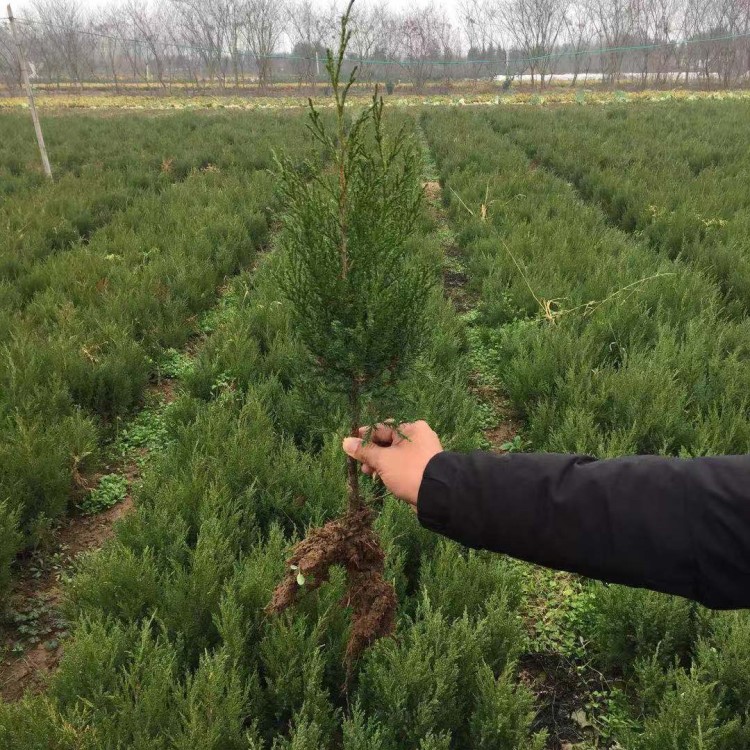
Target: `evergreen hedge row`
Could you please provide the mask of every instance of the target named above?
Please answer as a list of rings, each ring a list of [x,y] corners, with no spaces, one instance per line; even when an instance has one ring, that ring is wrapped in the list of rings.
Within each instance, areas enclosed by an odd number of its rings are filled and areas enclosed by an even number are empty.
[[[185,393],[166,410],[170,444],[147,471],[134,513],[121,522],[115,542],[85,559],[69,589],[68,613],[77,623],[47,696],[0,707],[0,740],[5,748],[258,748],[404,750],[467,747],[483,749],[542,748],[543,738],[532,733],[533,697],[515,678],[515,661],[524,641],[518,610],[523,594],[517,568],[500,557],[468,552],[423,530],[405,504],[386,498],[376,526],[386,553],[386,575],[394,584],[400,601],[396,637],[380,640],[357,661],[348,680],[343,660],[350,620],[341,605],[345,576],[334,574],[329,584],[302,597],[298,607],[274,618],[263,611],[283,573],[290,547],[310,528],[338,515],[347,500],[341,434],[347,431],[345,402],[317,387],[276,282],[284,255],[274,252],[255,273],[239,276],[208,324],[213,330],[185,381]],[[469,449],[478,444],[480,415],[467,387],[470,375],[464,329],[439,290],[429,300],[430,332],[414,374],[403,382],[395,399],[404,417],[419,415],[437,426],[450,448]],[[432,267],[437,280],[443,261],[438,229],[426,214],[407,250]],[[378,489],[368,482],[364,490],[370,498]]]
[[[747,319],[729,317],[720,285],[689,262],[656,253],[645,241],[614,228],[599,207],[584,202],[567,182],[541,168],[507,135],[520,116],[513,112],[480,113],[455,110],[425,114],[423,122],[440,170],[443,194],[452,224],[467,259],[470,281],[479,297],[478,333],[483,360],[498,378],[524,421],[524,434],[533,450],[588,453],[602,457],[634,453],[689,455],[750,452],[750,413],[748,409],[750,330]],[[750,642],[744,637],[750,618],[746,613],[718,616],[679,598],[621,587],[590,584],[591,599],[577,626],[586,649],[583,657],[625,679],[627,718],[617,738],[626,748],[745,748],[748,741],[750,703],[732,665],[750,657]]]
[[[37,186],[34,200],[51,209],[33,220],[42,230],[19,235],[17,247],[5,248],[8,274],[0,304],[0,497],[3,561],[5,565],[19,546],[12,518],[22,533],[22,545],[33,544],[48,525],[68,511],[77,489],[73,477],[95,469],[115,419],[137,407],[165,349],[182,346],[197,329],[196,316],[213,304],[222,281],[248,263],[267,240],[276,186],[267,169],[272,163],[271,148],[287,142],[298,143],[304,127],[300,117],[211,118],[195,115],[176,117],[172,131],[163,120],[107,120],[60,118],[67,131],[94,131],[115,141],[121,125],[133,159],[117,146],[105,154],[104,168],[70,170],[53,186]],[[58,220],[65,222],[86,203],[96,205],[100,198],[108,206],[90,233],[72,233],[64,243],[49,243]],[[164,170],[164,159],[175,152],[179,162]],[[7,200],[25,205],[21,194]],[[96,193],[106,183],[114,192]],[[308,152],[300,145],[300,158]]]
[[[547,110],[532,113],[517,111],[494,121],[535,160],[573,183],[585,198],[599,204],[610,221],[627,232],[635,232],[659,252],[672,258],[683,256],[719,284],[732,317],[744,317],[750,309],[750,193],[747,188],[750,159],[745,128],[750,112],[748,102],[694,102],[648,106]]]

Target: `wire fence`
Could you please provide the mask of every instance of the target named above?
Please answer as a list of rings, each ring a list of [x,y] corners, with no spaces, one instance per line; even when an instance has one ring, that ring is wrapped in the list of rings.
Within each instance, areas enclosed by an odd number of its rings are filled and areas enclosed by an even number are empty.
[[[60,92],[104,88],[117,92],[143,88],[154,93],[214,89],[222,90],[262,88],[267,92],[277,85],[304,84],[315,86],[325,80],[325,52],[321,44],[298,45],[293,52],[262,52],[225,42],[209,46],[172,40],[148,33],[138,37],[112,33],[101,29],[72,27],[26,17],[14,19],[21,32],[23,52],[34,86],[41,90]],[[418,92],[431,85],[458,80],[497,83],[508,89],[513,83],[588,85],[596,84],[645,86],[676,85],[729,88],[750,85],[750,32],[744,33],[716,33],[681,39],[605,45],[579,42],[542,49],[490,47],[478,55],[462,55],[447,49],[415,57],[395,55],[353,56],[346,61],[349,69],[357,65],[361,82],[368,84],[381,80],[387,87],[406,84]],[[7,94],[19,93],[21,81],[19,66],[10,48],[6,18],[0,24],[0,80]]]

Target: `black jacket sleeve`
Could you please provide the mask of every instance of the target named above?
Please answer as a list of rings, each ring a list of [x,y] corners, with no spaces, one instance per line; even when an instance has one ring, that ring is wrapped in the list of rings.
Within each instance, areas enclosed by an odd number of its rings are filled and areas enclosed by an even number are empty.
[[[557,454],[494,454],[479,452],[464,454],[445,452],[432,458],[423,476],[418,499],[418,517],[424,526],[470,547],[502,552],[527,561],[608,581],[685,596],[717,609],[750,608],[750,456],[682,459],[649,456],[604,460]]]

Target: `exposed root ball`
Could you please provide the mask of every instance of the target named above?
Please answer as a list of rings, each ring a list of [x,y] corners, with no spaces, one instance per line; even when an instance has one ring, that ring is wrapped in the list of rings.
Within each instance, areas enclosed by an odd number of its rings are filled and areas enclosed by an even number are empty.
[[[348,512],[342,517],[314,530],[296,546],[288,562],[289,569],[285,577],[275,590],[267,609],[267,613],[280,613],[294,604],[301,589],[315,589],[329,579],[330,566],[342,565],[347,573],[348,587],[342,603],[353,608],[352,625],[347,651],[347,660],[353,660],[373,641],[394,631],[396,597],[392,586],[383,577],[384,554],[372,527],[373,514],[371,509],[363,508]],[[302,588],[297,582],[298,571],[306,578]]]
[[[395,615],[397,603],[395,592],[392,585],[384,579],[380,571],[368,571],[365,573],[349,578],[349,585],[344,603],[353,607],[352,625],[347,646],[347,661],[353,661],[371,644],[379,638],[392,634],[395,627]]]

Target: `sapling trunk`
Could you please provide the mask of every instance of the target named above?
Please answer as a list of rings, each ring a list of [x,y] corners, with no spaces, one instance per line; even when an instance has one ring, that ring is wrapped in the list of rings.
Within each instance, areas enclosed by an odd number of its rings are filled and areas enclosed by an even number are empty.
[[[352,0],[342,18],[338,52],[327,52],[327,68],[334,97],[336,122],[333,135],[310,100],[309,131],[333,158],[333,170],[321,170],[309,164],[305,179],[296,165],[279,161],[284,210],[279,241],[280,261],[279,283],[294,319],[294,327],[310,356],[310,365],[319,377],[320,386],[337,394],[347,406],[347,433],[358,437],[364,414],[391,413],[394,386],[419,353],[425,320],[424,311],[435,278],[424,262],[407,251],[406,242],[413,233],[422,199],[417,151],[403,128],[388,139],[383,125],[383,100],[376,95],[358,116],[348,119],[346,104],[357,68],[342,82]],[[375,639],[393,631],[397,598],[391,584],[384,579],[384,554],[373,526],[375,511],[362,489],[356,460],[346,459],[347,509],[342,516],[312,531],[294,549],[286,576],[276,589],[267,611],[277,613],[292,605],[301,592],[313,590],[328,580],[331,566],[342,565],[347,572],[347,590],[342,603],[353,610],[347,654],[348,664]]]
[[[360,495],[359,484],[359,474],[356,460],[347,456],[347,470],[348,504],[350,510],[358,510],[362,505],[362,499]],[[353,380],[351,387],[349,400],[350,420],[350,436],[359,437],[359,428],[362,422],[361,418],[360,387],[356,380]]]

